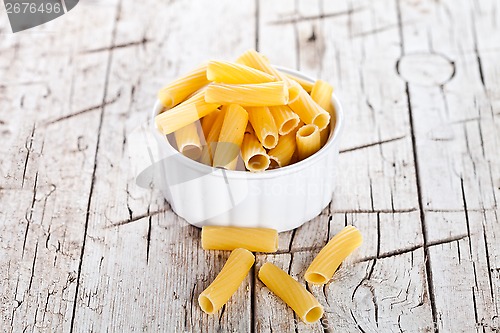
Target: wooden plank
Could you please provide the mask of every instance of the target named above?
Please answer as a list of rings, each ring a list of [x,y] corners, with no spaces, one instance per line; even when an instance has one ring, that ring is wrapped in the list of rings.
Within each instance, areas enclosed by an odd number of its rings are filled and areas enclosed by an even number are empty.
[[[224,330],[246,332],[251,331],[251,279],[250,275],[224,309],[214,316],[205,315],[198,306],[197,299],[202,290],[210,284],[226,260],[228,253],[202,251],[200,244],[200,232],[172,213],[160,193],[137,187],[127,151],[135,143],[130,141],[137,126],[149,118],[158,88],[209,58],[232,60],[255,44],[254,1],[240,2],[237,7],[230,1],[217,2],[207,7],[200,2],[175,2],[161,5],[155,1],[149,1],[139,6],[131,2],[123,2],[117,27],[118,37],[114,44],[129,46],[113,48],[109,82],[106,88],[109,96],[118,96],[117,101],[105,109],[96,164],[96,173],[76,303],[74,332],[96,331],[167,330],[183,332],[214,331]],[[247,22],[223,38],[219,34],[238,22]],[[165,22],[164,26],[158,25],[144,25],[144,22]]]
[[[467,3],[444,2],[415,4],[407,1],[400,1],[400,27],[403,53],[398,69],[403,79],[407,81],[407,96],[411,108],[412,126],[420,187],[420,208],[425,210],[424,218],[432,279],[431,291],[435,299],[436,328],[441,331],[493,331],[498,329],[498,281],[490,262],[496,261],[499,226],[497,221],[499,189],[495,176],[499,172],[500,161],[497,153],[500,149],[499,122],[495,109],[499,86],[496,77],[485,73],[498,72],[498,62],[491,60],[498,57],[499,40],[494,40],[489,36],[498,35],[497,14],[495,2]],[[435,239],[447,237],[451,241],[434,245]],[[455,315],[458,308],[461,316]],[[482,66],[488,66],[488,72]]]
[[[106,79],[107,54],[95,55],[78,54],[90,42],[94,45],[109,43],[113,25],[114,6],[103,7],[95,14],[96,8],[82,5],[72,21],[61,18],[31,31],[9,36],[2,44],[2,101],[2,138],[6,139],[2,148],[0,191],[2,249],[0,279],[7,282],[1,284],[2,312],[0,327],[7,332],[38,331],[69,331],[76,284],[76,279],[93,171],[96,139],[92,133],[98,129],[100,104],[104,101],[102,88]],[[94,37],[93,29],[100,29],[99,38]],[[66,121],[57,121],[64,116]],[[94,105],[93,109],[85,110]]]

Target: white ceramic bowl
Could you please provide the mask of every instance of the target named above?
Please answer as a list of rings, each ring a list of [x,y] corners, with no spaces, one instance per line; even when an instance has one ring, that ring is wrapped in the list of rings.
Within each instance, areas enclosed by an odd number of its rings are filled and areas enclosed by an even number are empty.
[[[154,106],[152,123],[154,135],[157,141],[161,161],[160,165],[161,171],[160,188],[175,212],[189,223],[199,227],[210,225],[247,227],[264,227],[276,229],[280,232],[296,228],[318,215],[330,202],[333,194],[336,177],[335,167],[338,156],[340,134],[343,126],[343,115],[342,106],[335,96],[331,96],[335,111],[332,118],[335,122],[327,142],[319,151],[303,161],[282,168],[256,173],[245,171],[231,171],[214,168],[189,159],[178,152],[159,131],[154,124],[154,117],[162,110],[159,100]],[[311,78],[293,70],[277,67],[282,71],[312,82]]]

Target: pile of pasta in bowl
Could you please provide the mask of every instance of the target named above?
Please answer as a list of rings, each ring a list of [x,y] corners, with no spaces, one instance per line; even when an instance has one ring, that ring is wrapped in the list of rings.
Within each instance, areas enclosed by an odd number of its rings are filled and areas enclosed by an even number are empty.
[[[333,86],[322,80],[318,80],[313,83],[277,70],[264,56],[253,50],[248,50],[234,62],[218,61],[210,61],[168,84],[159,91],[158,98],[162,106],[162,112],[155,117],[156,126],[182,154],[194,160],[210,166],[231,170],[246,170],[252,172],[258,172],[287,166],[307,158],[319,150],[327,141],[331,131],[333,116],[332,96]]]

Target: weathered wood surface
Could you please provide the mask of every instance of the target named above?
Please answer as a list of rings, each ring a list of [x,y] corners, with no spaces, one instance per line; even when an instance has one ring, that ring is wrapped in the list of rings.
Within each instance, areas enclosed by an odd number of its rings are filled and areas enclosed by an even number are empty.
[[[174,1],[170,2],[113,0],[82,2],[68,14],[43,26],[12,35],[4,11],[0,11],[0,154],[0,332],[123,332],[142,331],[189,332],[344,332],[494,332],[500,330],[500,223],[499,219],[500,175],[500,7],[498,1],[422,1],[404,0],[310,1]],[[258,254],[256,267],[232,299],[217,316],[207,316],[197,307],[196,296],[211,282],[224,263],[228,253],[201,251],[198,230],[176,217],[159,193],[136,187],[127,152],[133,130],[148,117],[157,87],[207,58],[233,59],[247,48],[258,48],[274,62],[332,82],[347,114],[338,169],[338,183],[333,202],[321,215],[297,230],[281,234],[278,254]],[[364,245],[338,270],[332,283],[322,288],[308,286],[326,308],[325,316],[318,325],[306,326],[258,280],[256,273],[262,262],[273,261],[301,281],[307,265],[325,242],[348,223],[358,226],[366,238]]]

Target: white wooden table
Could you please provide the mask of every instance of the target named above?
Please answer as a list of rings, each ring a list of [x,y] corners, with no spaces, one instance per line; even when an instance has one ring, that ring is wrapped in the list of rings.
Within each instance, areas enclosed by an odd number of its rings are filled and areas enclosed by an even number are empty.
[[[496,0],[457,1],[379,0],[170,1],[84,0],[68,14],[46,25],[12,35],[4,9],[0,9],[0,332],[286,332],[498,332],[500,328],[500,94],[500,2]],[[322,214],[296,231],[280,234],[280,252],[271,255],[257,254],[257,266],[227,305],[215,317],[203,314],[197,304],[197,297],[222,267],[228,252],[204,252],[200,246],[200,231],[176,216],[158,192],[135,188],[127,157],[128,135],[139,124],[148,118],[158,87],[205,60],[213,58],[231,60],[250,47],[260,50],[274,62],[332,82],[345,108],[347,118],[338,169],[338,186],[332,203]],[[348,223],[357,226],[365,236],[365,245],[342,266],[331,283],[323,288],[308,286],[326,308],[322,323],[314,325],[294,324],[295,315],[256,278],[256,270],[265,261],[274,262],[301,281],[308,263],[328,239]]]

